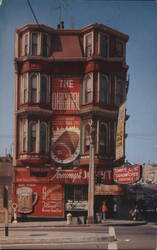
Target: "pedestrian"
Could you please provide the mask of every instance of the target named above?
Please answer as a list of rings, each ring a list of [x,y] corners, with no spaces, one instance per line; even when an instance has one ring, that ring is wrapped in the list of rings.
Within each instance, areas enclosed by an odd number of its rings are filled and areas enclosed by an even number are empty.
[[[118,207],[117,203],[114,203],[113,208],[113,216],[115,219],[118,211]]]
[[[107,202],[103,201],[101,210],[102,212],[102,219],[105,220],[106,218],[106,213],[108,210],[107,205],[106,207],[106,203]]]

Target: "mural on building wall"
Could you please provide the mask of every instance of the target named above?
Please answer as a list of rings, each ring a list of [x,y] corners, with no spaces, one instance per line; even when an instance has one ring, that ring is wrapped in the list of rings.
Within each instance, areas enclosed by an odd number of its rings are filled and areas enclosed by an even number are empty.
[[[79,111],[80,87],[80,78],[56,78],[53,80],[52,99],[52,107],[54,116],[52,123],[52,138],[51,142],[52,146],[51,155],[53,160],[58,163],[69,163],[76,159],[79,154],[80,150],[79,142],[80,138],[80,118],[74,115]],[[66,116],[63,115],[66,114]],[[56,118],[55,116],[56,113]]]

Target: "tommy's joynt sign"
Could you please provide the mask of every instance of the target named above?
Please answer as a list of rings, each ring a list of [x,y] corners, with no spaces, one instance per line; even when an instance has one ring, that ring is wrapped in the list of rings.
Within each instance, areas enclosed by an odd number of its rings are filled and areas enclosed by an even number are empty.
[[[116,183],[121,184],[128,184],[138,182],[136,181],[140,180],[141,176],[141,165],[129,165],[127,166],[123,165],[125,166],[121,167],[114,168],[113,173],[113,178]]]

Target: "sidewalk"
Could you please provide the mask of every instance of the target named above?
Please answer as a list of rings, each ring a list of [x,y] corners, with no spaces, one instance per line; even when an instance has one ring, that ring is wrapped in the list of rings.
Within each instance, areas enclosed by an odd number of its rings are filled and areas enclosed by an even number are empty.
[[[25,244],[60,243],[69,243],[71,242],[76,243],[85,242],[108,241],[112,241],[116,240],[114,235],[110,235],[108,232],[108,226],[114,226],[118,225],[121,226],[136,225],[140,225],[146,223],[145,221],[126,221],[122,220],[118,221],[114,220],[107,220],[100,224],[73,224],[67,225],[67,221],[57,221],[35,222],[23,222],[13,223],[9,224],[8,236],[5,236],[5,225],[0,223],[0,246],[4,245]],[[100,227],[102,232],[93,231],[94,227]],[[80,228],[81,229],[75,232],[74,227]]]

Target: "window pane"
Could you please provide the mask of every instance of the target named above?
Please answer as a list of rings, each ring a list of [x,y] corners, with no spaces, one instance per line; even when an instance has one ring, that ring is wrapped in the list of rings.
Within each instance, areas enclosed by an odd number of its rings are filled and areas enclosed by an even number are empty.
[[[30,85],[31,83],[30,89],[30,93],[31,91],[30,96],[30,102],[35,103],[33,102],[37,102],[37,75],[33,75],[31,76],[31,80]]]
[[[116,40],[116,56],[121,57],[123,56],[123,42],[118,40]]]
[[[32,33],[32,55],[37,55],[37,42],[38,34],[36,33]]]
[[[48,93],[48,85],[47,78],[44,76],[42,76],[41,79],[41,103],[47,103],[48,101],[48,95],[47,97]]]
[[[90,76],[86,76],[85,79],[85,83],[84,81],[85,87],[85,104],[88,103],[92,102],[93,98],[93,85],[92,78]]]
[[[47,150],[47,144],[46,146],[47,138],[47,128],[46,124],[41,124],[40,135],[40,146],[41,152],[46,152]]]
[[[106,57],[107,55],[107,40],[108,40],[106,36],[105,35],[101,35],[100,44],[100,55]]]
[[[85,47],[86,45],[85,50],[85,55],[88,57],[92,55],[92,34],[90,34],[86,36],[85,41]]]
[[[100,102],[106,104],[107,104],[108,100],[108,81],[106,76],[101,74],[100,79],[100,92],[99,94],[100,98]]]
[[[27,55],[29,54],[29,38],[28,34],[25,34],[24,41],[24,54]]]
[[[42,54],[43,56],[47,56],[48,54],[48,37],[45,33],[42,38]]]
[[[102,153],[106,152],[107,137],[107,129],[105,125],[101,125],[100,127],[99,136],[99,152]]]
[[[37,123],[31,123],[30,128],[30,152],[36,152],[36,134],[37,130],[36,132],[37,127]]]
[[[85,130],[84,141],[85,139],[84,144],[85,145],[84,148],[85,153],[87,151],[89,151],[90,145],[90,125],[88,125],[90,124],[86,125]]]

